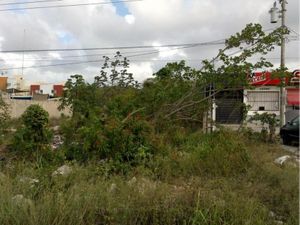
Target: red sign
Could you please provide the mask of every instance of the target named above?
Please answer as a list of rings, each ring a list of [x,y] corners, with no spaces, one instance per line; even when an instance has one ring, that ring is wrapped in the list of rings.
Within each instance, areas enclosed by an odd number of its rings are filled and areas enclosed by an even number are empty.
[[[255,72],[250,75],[250,82],[255,86],[276,86],[280,85],[280,78],[272,78],[270,72]]]
[[[280,85],[281,81],[280,78],[272,77],[272,76],[271,72],[254,72],[249,76],[251,84],[255,86],[276,86]],[[286,84],[290,84],[292,85],[299,84],[300,82],[300,70],[295,70],[292,74],[292,78],[286,78],[285,81]]]

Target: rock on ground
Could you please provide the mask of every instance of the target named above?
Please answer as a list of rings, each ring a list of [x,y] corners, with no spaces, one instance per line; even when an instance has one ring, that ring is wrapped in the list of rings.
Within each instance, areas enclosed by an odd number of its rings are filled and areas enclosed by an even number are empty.
[[[68,176],[70,173],[71,175],[72,169],[72,168],[66,165],[62,165],[64,166],[59,167],[57,170],[52,173],[52,176],[59,176],[57,175]]]
[[[13,197],[12,198],[13,203],[19,206],[33,206],[33,204],[32,200],[26,198],[21,194],[17,194],[19,195],[16,195]]]

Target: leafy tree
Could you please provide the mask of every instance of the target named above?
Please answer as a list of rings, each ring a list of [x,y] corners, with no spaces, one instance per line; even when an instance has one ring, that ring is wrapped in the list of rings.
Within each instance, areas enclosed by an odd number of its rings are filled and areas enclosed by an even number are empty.
[[[95,81],[94,83],[99,87],[104,87],[108,86],[112,87],[116,86],[121,87],[138,87],[138,82],[134,80],[133,75],[132,73],[128,72],[129,64],[129,60],[125,57],[122,56],[120,52],[116,52],[116,54],[113,59],[113,60],[110,58],[106,56],[103,57],[105,61],[104,62],[103,66],[101,68],[100,75],[95,77]]]
[[[49,116],[48,112],[43,109],[40,105],[35,104],[28,107],[21,117],[22,127],[15,133],[13,141],[11,148],[18,153],[25,156],[31,156],[39,154],[43,154],[49,151],[49,144],[51,140],[52,134],[48,127],[49,125]]]
[[[129,89],[134,89],[139,86],[138,82],[134,80],[132,74],[127,71],[129,64],[129,60],[121,55],[118,51],[112,60],[108,57],[105,56],[105,62],[101,68],[100,75],[95,77],[94,82],[91,84],[87,83],[83,78],[82,75],[72,75],[70,79],[69,78],[65,85],[65,90],[60,104],[59,109],[63,109],[66,107],[70,107],[72,111],[73,116],[78,113],[86,116],[87,117],[91,110],[95,108],[104,108],[107,102],[116,96],[120,96],[120,93]]]
[[[85,81],[81,75],[75,74],[77,75],[72,75],[67,81],[65,85],[65,90],[63,93],[63,97],[59,100],[61,100],[61,105],[60,103],[59,109],[63,109],[67,107],[70,107],[74,117],[76,114],[82,114],[86,116],[88,115],[89,109],[94,103],[95,97],[95,90],[94,86],[91,85],[85,82]]]
[[[180,108],[178,104],[175,103],[184,97],[183,101],[189,101],[193,102],[204,98],[205,94],[200,87],[187,96],[186,95],[193,87],[198,75],[198,71],[186,65],[184,61],[179,61],[181,62],[169,63],[164,67],[154,74],[154,78],[145,82],[143,87],[140,92],[139,97],[140,105],[145,107],[146,117],[153,120],[156,122],[159,129],[169,127],[173,125],[197,125],[197,128],[202,122],[203,112],[208,108],[204,101],[201,106],[195,107],[186,107],[186,109]],[[177,110],[179,112],[170,117],[168,115],[172,112]],[[200,85],[196,84],[197,88]]]
[[[96,76],[94,82],[90,84],[85,81],[81,75],[74,75],[66,82],[66,90],[61,100],[61,108],[70,107],[74,114],[63,127],[63,133],[65,137],[65,147],[68,157],[85,160],[92,157],[110,159],[120,162],[134,162],[138,157],[140,149],[147,149],[153,154],[152,137],[157,134],[152,131],[163,132],[167,129],[172,131],[179,127],[198,127],[202,123],[203,115],[211,106],[211,98],[224,90],[234,90],[249,86],[248,75],[251,71],[261,68],[271,67],[273,65],[262,56],[258,62],[252,62],[251,57],[257,54],[265,55],[274,49],[274,45],[279,44],[282,36],[286,30],[278,29],[268,34],[262,31],[262,27],[257,24],[248,24],[245,29],[226,40],[225,46],[214,59],[203,61],[203,67],[199,70],[188,67],[185,62],[169,63],[163,68],[154,74],[154,78],[146,81],[141,88],[128,71],[129,61],[118,52],[114,58],[104,57],[105,61],[98,76]],[[238,49],[238,54],[231,54]]]
[[[218,55],[211,60],[203,60],[203,67],[197,72],[197,76],[194,80],[193,84],[189,91],[187,91],[185,95],[169,106],[169,113],[166,114],[166,118],[171,117],[182,112],[190,108],[197,107],[212,97],[224,90],[237,90],[245,87],[249,87],[248,75],[253,71],[272,67],[273,65],[269,62],[263,56],[267,54],[275,48],[275,46],[281,44],[281,37],[288,32],[286,29],[279,28],[268,34],[263,31],[261,25],[257,24],[248,24],[242,31],[237,33],[226,40],[224,48],[219,50]],[[203,97],[196,100],[190,97],[199,90],[206,90],[208,85],[213,86],[213,92],[208,92]],[[254,62],[250,58],[257,55],[262,56],[259,61]]]
[[[116,55],[112,60],[105,56],[105,61],[99,76],[96,76],[94,81],[91,85],[85,81],[81,75],[73,75],[66,83],[66,90],[61,100],[61,109],[67,106],[72,109],[73,115],[62,127],[62,131],[65,141],[64,146],[67,158],[82,161],[92,158],[103,159],[110,159],[115,161],[132,163],[136,162],[140,149],[149,150],[150,143],[145,138],[151,131],[149,124],[142,118],[138,115],[143,109],[136,109],[135,99],[139,92],[138,83],[133,79],[132,74],[127,72],[128,62],[118,51]]]

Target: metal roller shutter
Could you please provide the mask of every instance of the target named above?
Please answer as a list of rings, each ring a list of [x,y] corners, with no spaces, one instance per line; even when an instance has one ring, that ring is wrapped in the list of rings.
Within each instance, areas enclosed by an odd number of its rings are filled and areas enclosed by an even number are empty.
[[[248,101],[248,103],[251,107],[250,111],[278,111],[279,109],[279,92],[277,91],[248,91],[247,95]]]

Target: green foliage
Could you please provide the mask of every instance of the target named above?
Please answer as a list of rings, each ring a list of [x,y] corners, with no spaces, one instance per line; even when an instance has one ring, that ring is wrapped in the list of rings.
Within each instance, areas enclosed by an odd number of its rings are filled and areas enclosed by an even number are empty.
[[[218,55],[211,60],[203,60],[203,67],[199,70],[192,69],[186,66],[184,62],[174,63],[169,63],[163,68],[155,74],[156,78],[146,83],[146,88],[151,89],[149,96],[153,96],[151,100],[160,104],[156,105],[159,110],[159,117],[162,121],[171,120],[171,123],[182,121],[191,123],[193,121],[199,125],[201,124],[203,113],[212,107],[212,103],[211,98],[216,95],[225,90],[239,90],[243,87],[249,87],[249,82],[248,77],[249,73],[258,69],[265,69],[273,66],[262,56],[258,62],[253,63],[251,57],[258,55],[263,56],[273,50],[275,45],[280,43],[282,35],[286,34],[287,30],[279,28],[267,34],[262,30],[262,26],[258,24],[248,24],[241,32],[237,33],[226,40],[224,48],[219,51]],[[150,93],[156,89],[156,93]],[[231,53],[236,50],[236,54]],[[172,91],[176,89],[178,92]],[[218,60],[217,64],[214,63]]]
[[[89,121],[81,121],[82,125],[75,130],[74,119],[69,119],[61,128],[66,140],[64,144],[67,159],[75,159],[79,161],[85,161],[89,159],[105,160],[109,161],[111,160],[125,164],[134,165],[142,163],[153,154],[153,149],[149,137],[151,134],[151,127],[145,120],[134,117],[122,122],[117,120],[112,117],[104,119],[106,120],[104,121],[95,117]]]
[[[9,112],[9,108],[7,104],[4,100],[1,93],[0,94],[0,142],[1,144],[2,136],[3,135],[4,135],[7,128],[8,128],[10,119]]]
[[[126,68],[129,68],[129,60],[125,57],[122,56],[120,52],[116,52],[116,55],[115,55],[113,60],[106,56],[103,57],[105,61],[104,62],[103,66],[101,68],[100,75],[95,77],[95,84],[99,87],[103,87],[107,86],[114,87],[112,86],[123,87],[137,87],[139,86],[138,82],[134,80],[133,75],[133,74],[128,72]]]
[[[222,131],[210,134],[194,133],[183,134],[179,139],[178,133],[175,133],[176,138],[168,136],[166,137],[174,142],[169,144],[169,149],[165,155],[157,156],[156,160],[152,162],[150,167],[157,178],[172,180],[174,177],[181,176],[196,176],[227,177],[238,176],[247,172],[252,164],[252,160],[243,140],[244,137],[231,132],[222,130]]]
[[[66,107],[70,107],[72,111],[73,115],[80,114],[88,116],[89,110],[89,109],[93,103],[94,105],[95,98],[94,91],[94,87],[86,83],[83,78],[82,75],[72,75],[70,79],[69,78],[65,85],[65,89],[63,93],[63,97],[61,99],[61,104],[58,109],[63,109]]]
[[[242,141],[233,136],[230,132],[221,131],[213,134],[214,135],[207,135],[200,145],[197,146],[192,154],[191,159],[195,158],[199,158],[200,162],[200,169],[205,173],[211,174],[215,176],[221,175],[222,176],[231,176],[237,174],[245,173],[251,164],[251,160],[249,154]]]
[[[65,140],[63,148],[65,149],[67,159],[74,159],[83,162],[89,159],[94,159],[112,161],[115,163],[116,171],[124,162],[124,167],[140,163],[152,154],[153,149],[149,137],[152,132],[151,126],[145,119],[143,113],[144,107],[137,108],[136,99],[139,93],[138,84],[132,79],[132,74],[127,72],[128,62],[127,58],[122,58],[121,54],[117,52],[117,54],[113,61],[106,57],[105,62],[100,73],[100,76],[96,77],[94,83],[90,84],[86,82],[80,75],[75,75],[70,78],[66,84],[66,91],[61,101],[61,108],[67,106],[71,107],[73,114],[71,118],[66,121],[61,130]]]
[[[249,120],[250,122],[254,121],[258,121],[260,122],[262,126],[262,130],[261,132],[264,137],[265,141],[275,142],[275,138],[276,126],[278,125],[278,121],[276,117],[276,114],[272,114],[266,113],[259,114],[256,112],[254,116],[252,116]],[[268,125],[268,131],[267,129],[264,125]]]
[[[52,172],[59,166],[54,164],[44,168],[36,167],[36,163],[22,162],[13,162],[1,165],[0,187],[1,191],[0,200],[0,224],[6,225],[11,224],[70,224],[74,225],[91,224],[122,224],[153,225],[162,224],[166,225],[183,224],[189,225],[206,224],[222,224],[245,225],[249,224],[274,225],[276,220],[280,220],[289,225],[299,224],[299,194],[298,190],[299,174],[298,168],[288,167],[278,167],[273,163],[274,155],[281,155],[280,146],[249,141],[245,147],[253,159],[251,167],[245,173],[213,177],[210,173],[199,173],[183,174],[181,165],[172,167],[174,176],[170,179],[154,179],[142,173],[148,168],[140,167],[127,176],[114,175],[106,176],[108,163],[91,162],[85,165],[69,164],[73,171],[68,177],[51,177]],[[236,132],[222,132],[211,135],[219,141],[227,139],[238,144],[241,137]],[[190,145],[190,150],[199,140],[210,141],[209,135],[202,135],[198,133],[185,142],[185,146]],[[39,182],[32,184],[24,181],[24,177],[38,179]],[[12,199],[18,194],[22,194],[26,200],[18,202]],[[160,168],[160,174],[167,174],[166,168]],[[226,144],[223,142],[219,142],[214,146]],[[169,164],[174,163],[175,159],[170,159]],[[270,211],[274,212],[275,216],[270,216]],[[203,161],[198,161],[198,165],[202,165]]]
[[[275,46],[280,44],[282,35],[287,33],[286,29],[279,28],[267,34],[262,30],[262,26],[259,24],[251,24],[253,23],[247,25],[242,31],[233,35],[225,41],[225,47],[219,50],[218,54],[212,61],[206,60],[203,61],[204,65],[202,69],[201,68],[202,75],[207,81],[213,83],[216,91],[226,88],[234,89],[232,88],[249,87],[248,74],[259,69],[264,69],[272,67],[272,63],[268,62],[265,57],[261,57],[259,61],[253,63],[252,59],[250,58],[256,55],[262,56],[266,55],[273,50]],[[217,68],[214,64],[215,60],[219,60]],[[230,50],[238,50],[234,55]]]
[[[214,198],[211,196],[202,196],[200,191],[199,196],[198,204],[195,210],[194,214],[191,219],[191,224],[194,225],[227,224],[233,225],[246,224],[253,224],[260,225],[273,224],[268,217],[268,212],[266,208],[258,202],[252,199],[247,199],[247,201],[237,194],[228,190],[226,194],[220,192],[218,198]]]
[[[11,146],[11,149],[22,156],[27,157],[35,156],[38,157],[48,157],[49,151],[49,145],[52,135],[52,134],[48,127],[49,120],[49,116],[48,112],[43,109],[40,105],[35,104],[28,107],[22,115],[21,119],[22,123],[22,127],[20,127],[14,135],[13,142]]]
[[[239,88],[248,84],[247,74],[253,70],[272,66],[263,57],[255,64],[247,60],[256,54],[264,55],[273,50],[275,44],[280,43],[280,39],[284,33],[283,29],[278,29],[268,34],[262,31],[262,27],[257,24],[248,24],[245,29],[226,40],[225,48],[211,61],[204,61],[204,66],[199,71],[186,65],[184,61],[173,63],[169,63],[155,74],[153,79],[147,80],[141,88],[133,78],[133,74],[128,72],[129,60],[118,52],[113,58],[104,57],[104,62],[99,75],[95,77],[94,82],[90,84],[85,81],[81,75],[74,75],[66,82],[64,95],[61,100],[60,108],[71,107],[73,114],[63,132],[66,141],[64,147],[69,158],[73,158],[86,160],[90,158],[112,159],[118,161],[136,161],[134,156],[140,147],[148,149],[154,138],[150,139],[149,136],[153,137],[158,134],[166,133],[170,130],[182,127],[197,130],[202,126],[204,113],[212,107],[211,98],[222,90]],[[134,131],[141,121],[145,124],[150,124],[153,128],[148,133],[141,130],[139,134]],[[240,53],[237,57],[227,53],[239,47]],[[131,128],[126,127],[128,121],[134,121]],[[221,62],[216,67],[213,62],[217,59]],[[207,91],[210,86],[213,90]],[[121,154],[115,154],[116,150]]]
[[[205,94],[201,85],[195,82],[198,76],[198,72],[196,70],[186,66],[184,61],[181,62],[169,63],[163,68],[154,74],[155,78],[146,81],[140,93],[138,101],[145,107],[146,114],[148,114],[150,118],[155,120],[159,131],[176,124],[179,126],[194,126],[201,127],[203,115],[204,112],[209,108],[208,103],[205,99]]]

